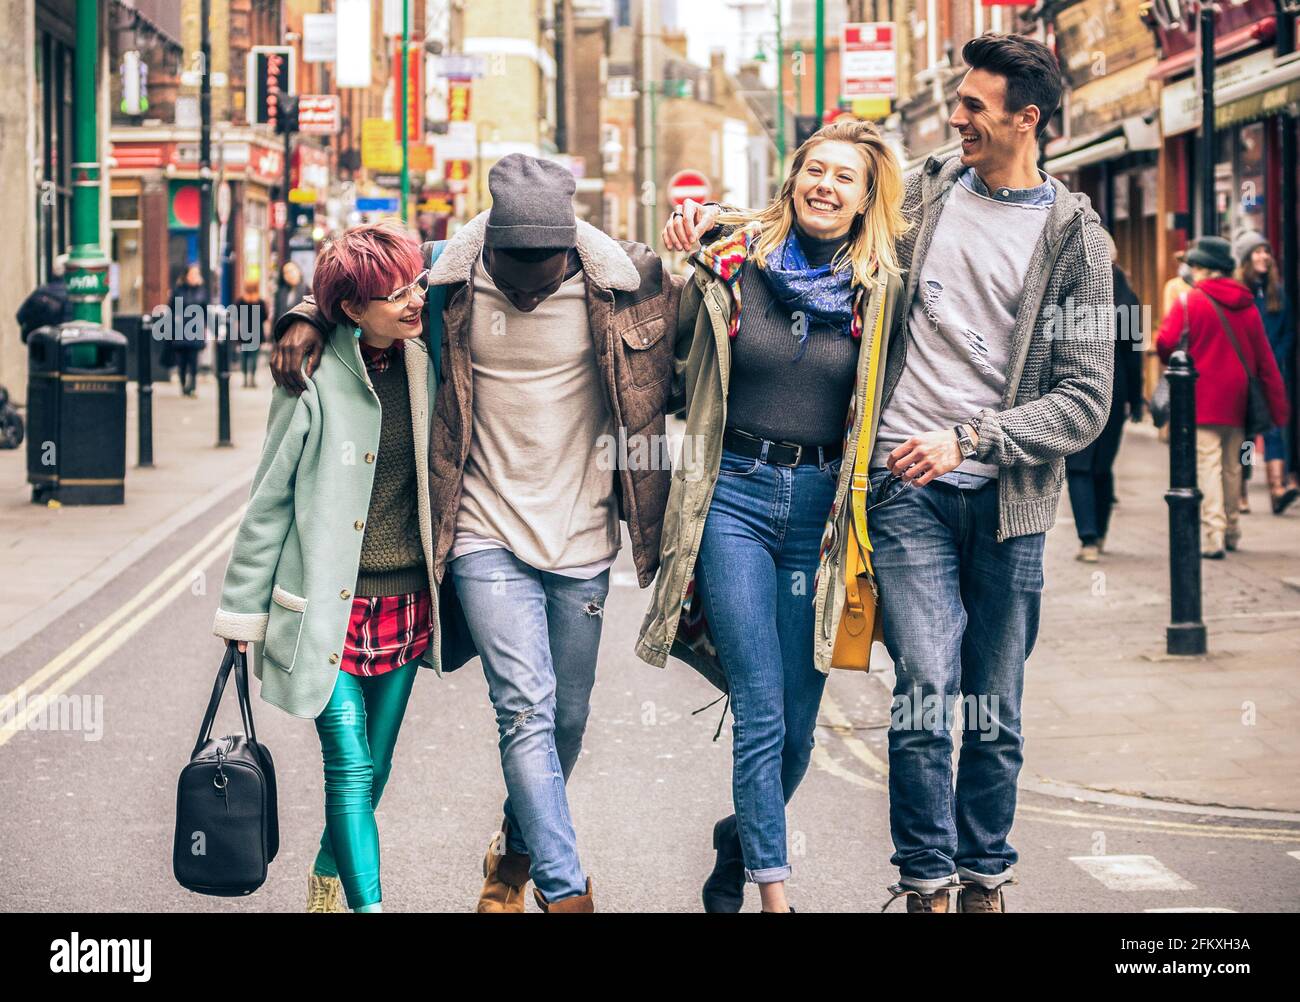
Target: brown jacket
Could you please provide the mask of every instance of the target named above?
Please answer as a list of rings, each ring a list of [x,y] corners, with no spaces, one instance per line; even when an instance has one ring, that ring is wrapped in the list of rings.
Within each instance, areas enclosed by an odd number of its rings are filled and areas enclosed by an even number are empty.
[[[660,534],[671,474],[668,464],[660,460],[665,448],[665,415],[673,380],[673,338],[667,334],[676,322],[682,279],[672,276],[649,246],[615,240],[590,224],[578,221],[577,251],[583,266],[590,329],[608,402],[621,441],[615,487],[619,500],[621,518],[627,523],[639,585],[646,588],[652,582],[659,563]],[[470,349],[472,295],[471,272],[483,249],[487,212],[470,221],[450,239],[430,272],[430,284],[445,287],[441,382],[431,420],[429,465],[436,579],[441,583],[454,535],[464,468],[473,434],[472,375]],[[293,319],[304,319],[323,330],[327,326],[310,298],[276,321],[277,338]],[[432,244],[424,247],[427,261]]]

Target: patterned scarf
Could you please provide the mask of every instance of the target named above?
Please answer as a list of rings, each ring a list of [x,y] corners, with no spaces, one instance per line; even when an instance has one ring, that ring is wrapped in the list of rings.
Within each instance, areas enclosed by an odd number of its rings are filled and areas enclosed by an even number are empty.
[[[852,268],[843,268],[834,273],[831,262],[817,267],[810,266],[795,233],[791,232],[777,251],[768,257],[762,273],[771,292],[790,313],[801,311],[811,319],[836,328],[843,334],[851,333],[854,301]],[[806,341],[811,324],[804,323],[801,344]]]
[[[852,287],[853,272],[850,268],[832,275],[830,264],[811,269],[792,232],[777,253],[769,256],[764,273],[773,294],[788,308],[802,310],[814,319],[836,326],[856,339],[860,339],[862,330],[860,303],[863,290]],[[735,338],[739,329],[742,298],[739,277],[741,269],[761,235],[761,223],[754,221],[698,251],[696,257],[726,284],[734,300],[728,327],[729,337]],[[800,339],[801,351],[807,340],[810,324],[804,324]]]

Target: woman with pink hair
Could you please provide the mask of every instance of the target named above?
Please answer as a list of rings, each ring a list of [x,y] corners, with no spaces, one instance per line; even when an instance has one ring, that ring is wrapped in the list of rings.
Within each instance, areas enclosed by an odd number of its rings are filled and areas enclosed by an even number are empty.
[[[335,326],[301,396],[275,388],[263,452],[226,574],[213,632],[244,649],[254,641],[254,668],[264,699],[297,716],[315,719],[324,761],[326,827],[308,880],[308,912],[352,911],[380,911],[379,844],[374,812],[390,772],[392,755],[418,665],[440,670],[437,588],[433,585],[428,479],[428,422],[435,381],[428,351],[420,337],[428,276],[416,240],[392,223],[349,229],[325,248],[315,270],[316,303]]]

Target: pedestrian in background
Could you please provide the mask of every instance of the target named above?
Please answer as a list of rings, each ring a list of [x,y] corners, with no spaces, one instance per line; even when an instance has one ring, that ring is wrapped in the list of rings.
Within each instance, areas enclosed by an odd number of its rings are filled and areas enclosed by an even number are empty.
[[[260,295],[260,283],[256,277],[249,276],[245,281],[243,289],[235,304],[236,308],[235,317],[237,328],[233,333],[239,355],[244,388],[256,388],[256,371],[262,344],[268,331],[269,313],[266,302]]]
[[[877,386],[879,370],[866,362],[878,317],[886,343],[900,314],[901,282],[894,244],[904,231],[902,169],[873,124],[855,121],[824,126],[798,148],[777,199],[760,212],[720,214],[716,221],[738,228],[699,251],[683,295],[677,326],[686,383],[686,440],[702,443],[703,477],[673,478],[662,545],[663,567],[637,643],[637,656],[661,668],[670,652],[692,664],[704,657],[724,676],[733,718],[732,814],[714,824],[715,866],[702,891],[706,912],[739,912],[746,880],[758,883],[763,912],[789,912],[784,886],[790,874],[785,810],[807,770],[814,746],[814,731],[845,594],[843,553],[851,531],[848,493],[859,432],[853,404]],[[693,218],[675,212],[663,233],[669,250],[690,250],[700,230]]]
[[[1201,491],[1202,556],[1219,560],[1240,544],[1239,499],[1249,376],[1258,380],[1266,396],[1275,425],[1288,421],[1289,408],[1283,383],[1250,289],[1231,276],[1236,267],[1230,242],[1222,237],[1199,237],[1185,257],[1192,270],[1193,289],[1179,297],[1166,317],[1157,338],[1160,356],[1166,363],[1187,330],[1189,353],[1196,368],[1197,484]]]
[[[51,279],[36,289],[24,300],[16,314],[21,340],[25,344],[31,332],[43,326],[58,324],[72,319],[71,305],[64,277],[68,258],[68,254],[59,254],[53,261]]]
[[[230,559],[213,632],[245,649],[253,641],[262,698],[295,716],[314,719],[321,744],[325,789],[325,828],[308,880],[308,912],[353,912],[381,912],[380,847],[374,812],[389,778],[392,757],[418,665],[440,669],[436,594],[431,573],[433,545],[428,494],[428,414],[435,383],[428,352],[419,338],[427,279],[418,243],[397,226],[372,223],[348,230],[321,253],[318,274],[320,311],[332,321],[328,345],[301,395],[274,390],[262,456]],[[355,449],[364,462],[339,461]]]
[[[1120,447],[1125,421],[1140,422],[1143,412],[1143,333],[1135,319],[1140,315],[1140,303],[1117,259],[1117,251],[1113,239],[1106,233],[1112,264],[1112,275],[1117,326],[1114,340],[1115,362],[1110,414],[1100,436],[1084,449],[1067,457],[1066,463],[1068,491],[1080,546],[1077,559],[1094,564],[1104,550],[1115,494],[1113,467]]]
[[[1251,291],[1289,400],[1294,382],[1295,317],[1277,263],[1267,239],[1257,231],[1247,231],[1237,236],[1233,248],[1238,264],[1235,277]],[[1300,483],[1294,470],[1288,470],[1290,436],[1282,425],[1276,425],[1261,437],[1273,515],[1281,515],[1300,495]]]
[[[305,282],[300,268],[294,261],[285,261],[280,268],[274,298],[274,317],[276,321],[302,302],[310,292]]]
[[[184,269],[171,293],[170,306],[172,310],[171,352],[177,366],[178,381],[184,396],[195,398],[199,357],[206,342],[208,322],[209,291],[198,264],[193,262]]]

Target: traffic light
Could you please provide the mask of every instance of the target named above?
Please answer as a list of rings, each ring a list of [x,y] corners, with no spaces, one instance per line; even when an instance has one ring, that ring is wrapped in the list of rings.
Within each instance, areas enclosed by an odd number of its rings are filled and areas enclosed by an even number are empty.
[[[820,128],[822,124],[820,117],[815,114],[796,114],[795,119],[795,142],[796,148],[800,146]]]
[[[277,103],[277,110],[275,128],[277,134],[295,133],[299,131],[299,111],[298,98],[282,94]]]

